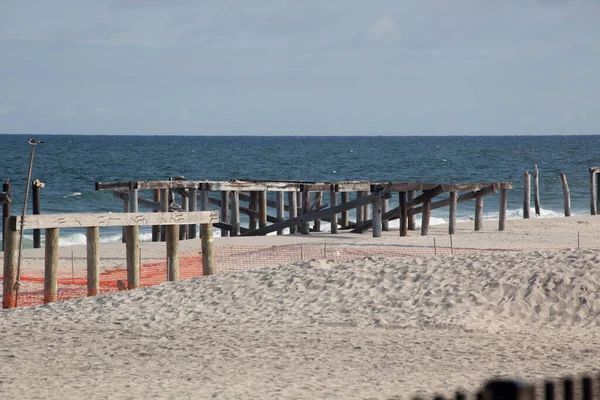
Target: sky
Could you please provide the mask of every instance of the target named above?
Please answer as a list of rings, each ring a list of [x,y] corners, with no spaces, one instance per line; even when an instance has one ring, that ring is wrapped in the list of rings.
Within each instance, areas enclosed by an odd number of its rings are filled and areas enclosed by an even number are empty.
[[[284,0],[195,0],[0,0],[0,133],[260,135],[501,135],[600,134],[600,0]]]

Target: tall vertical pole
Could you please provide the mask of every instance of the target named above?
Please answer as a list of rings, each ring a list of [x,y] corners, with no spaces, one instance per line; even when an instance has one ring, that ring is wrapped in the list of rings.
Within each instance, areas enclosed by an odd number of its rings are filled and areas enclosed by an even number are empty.
[[[41,201],[40,190],[43,186],[43,183],[36,179],[32,184],[32,200],[33,214],[38,216],[41,212]],[[41,229],[33,229],[33,248],[41,248]]]
[[[5,230],[7,225],[6,220],[11,214],[11,203],[7,201],[3,204],[2,209],[2,219],[1,223],[2,229],[2,242],[3,242],[1,250],[4,251],[6,247],[5,242],[6,244],[6,235]],[[2,191],[6,193],[10,193],[10,180],[6,178],[6,180],[2,187]]]

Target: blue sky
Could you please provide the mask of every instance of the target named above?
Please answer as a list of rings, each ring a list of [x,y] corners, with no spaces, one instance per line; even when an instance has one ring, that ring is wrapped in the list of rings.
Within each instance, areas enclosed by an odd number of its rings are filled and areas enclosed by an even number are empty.
[[[27,1],[0,0],[0,132],[7,133],[273,135],[569,134],[600,134],[600,1],[522,0],[436,0],[202,1],[183,0]]]

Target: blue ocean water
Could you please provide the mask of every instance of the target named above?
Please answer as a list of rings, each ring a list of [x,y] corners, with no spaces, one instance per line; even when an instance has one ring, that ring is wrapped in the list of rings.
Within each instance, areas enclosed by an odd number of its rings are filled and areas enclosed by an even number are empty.
[[[566,172],[571,192],[573,214],[589,214],[589,167],[600,165],[600,136],[391,136],[331,137],[283,136],[279,137],[235,136],[124,136],[52,135],[35,135],[46,143],[36,148],[32,180],[39,179],[46,184],[42,191],[42,213],[122,212],[122,204],[108,193],[95,191],[94,182],[99,181],[159,180],[182,175],[191,180],[265,179],[280,180],[334,181],[349,180],[445,182],[466,183],[496,181],[513,181],[515,187],[509,194],[509,218],[522,218],[523,172],[537,164],[539,169],[542,216],[562,216],[563,198],[558,171]],[[0,181],[10,178],[13,198],[13,215],[21,215],[30,150],[27,136],[2,134],[0,138]],[[83,232],[64,229],[61,233],[61,245],[84,243]],[[484,202],[485,218],[492,219],[498,216],[498,196],[490,196]],[[474,202],[459,204],[459,218],[467,219],[473,212]],[[101,230],[103,241],[119,241],[119,230]],[[447,208],[433,212],[433,223],[447,222]]]

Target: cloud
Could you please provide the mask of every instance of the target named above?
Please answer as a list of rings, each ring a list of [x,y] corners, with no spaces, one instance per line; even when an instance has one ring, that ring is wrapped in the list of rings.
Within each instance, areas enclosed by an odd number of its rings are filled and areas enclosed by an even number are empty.
[[[390,16],[385,16],[378,19],[374,24],[370,26],[367,32],[367,36],[369,40],[376,41],[381,41],[396,36],[398,32],[398,26]]]

